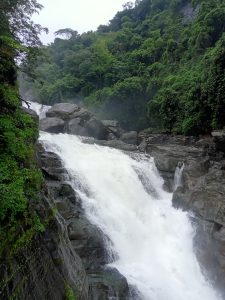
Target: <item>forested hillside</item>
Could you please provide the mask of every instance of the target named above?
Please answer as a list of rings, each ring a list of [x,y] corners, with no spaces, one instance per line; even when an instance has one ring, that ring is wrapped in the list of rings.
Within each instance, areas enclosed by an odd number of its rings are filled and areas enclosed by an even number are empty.
[[[41,28],[34,25],[30,19],[32,13],[42,7],[35,1],[20,0],[12,1],[1,0],[0,7],[0,271],[0,299],[4,299],[4,293],[9,282],[18,271],[11,269],[7,277],[7,263],[12,262],[12,258],[18,255],[19,251],[28,244],[36,233],[43,230],[43,226],[40,221],[34,207],[38,200],[38,192],[40,191],[42,183],[42,176],[36,165],[34,144],[38,136],[38,128],[37,121],[20,109],[21,103],[16,78],[17,67],[14,60],[25,57],[33,52],[33,47],[39,45],[39,41],[37,35]]]
[[[184,0],[137,0],[134,7],[129,2],[124,6],[124,10],[117,13],[107,26],[100,25],[96,32],[88,32],[80,35],[71,29],[62,29],[57,32],[58,36],[52,44],[43,48],[43,56],[31,66],[37,79],[35,83],[22,80],[22,92],[27,91],[31,92],[35,95],[35,99],[45,104],[52,104],[58,102],[82,102],[96,112],[102,118],[114,118],[119,120],[123,126],[129,129],[135,129],[154,128],[175,133],[192,134],[208,133],[213,129],[222,129],[225,125],[225,4],[224,0],[200,0],[196,1]]]

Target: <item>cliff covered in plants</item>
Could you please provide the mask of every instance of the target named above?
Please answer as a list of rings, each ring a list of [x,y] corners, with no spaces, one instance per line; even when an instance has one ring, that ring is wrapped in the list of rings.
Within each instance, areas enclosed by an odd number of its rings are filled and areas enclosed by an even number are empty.
[[[43,175],[37,165],[36,152],[36,141],[38,137],[38,116],[28,109],[21,109],[21,101],[16,80],[16,73],[17,69],[15,61],[34,53],[35,47],[39,45],[37,34],[41,28],[31,22],[30,17],[32,13],[42,7],[34,1],[26,1],[22,0],[10,1],[2,0],[0,4],[0,127],[0,261],[0,299],[60,299],[64,298],[74,299],[73,290],[78,289],[79,281],[75,283],[72,279],[77,270],[81,270],[80,279],[83,275],[80,261],[72,251],[56,217],[48,190],[44,185]],[[56,264],[56,258],[64,256],[67,260],[62,267]],[[74,268],[73,272],[68,272],[68,265]]]
[[[63,29],[56,32],[58,36],[53,43],[43,49],[46,56],[38,59],[34,71],[37,81],[33,83],[22,80],[22,91],[30,89],[35,99],[45,104],[51,104],[59,102],[82,102],[96,112],[102,118],[113,118],[119,120],[123,126],[129,129],[157,128],[165,131],[186,134],[194,134],[207,133],[214,129],[220,129],[224,127],[224,96],[225,84],[224,80],[225,8],[224,0],[199,0],[195,1],[185,0],[144,0],[135,2],[135,6],[130,3],[125,4],[123,11],[117,13],[108,25],[100,25],[97,31],[80,34],[70,29]]]

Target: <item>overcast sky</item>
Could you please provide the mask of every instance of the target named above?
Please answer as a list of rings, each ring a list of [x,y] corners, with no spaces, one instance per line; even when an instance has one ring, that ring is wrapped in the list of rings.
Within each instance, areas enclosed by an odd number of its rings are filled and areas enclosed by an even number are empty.
[[[71,28],[78,31],[80,33],[85,32],[91,30],[96,30],[100,24],[107,24],[110,19],[112,19],[116,12],[122,10],[122,5],[129,0],[39,0],[38,2],[42,4],[44,7],[39,15],[34,15],[33,18],[35,22],[40,24],[45,27],[49,27],[49,34],[46,36],[44,33],[41,38],[43,43],[51,43],[54,39],[54,32],[59,29],[66,28]]]

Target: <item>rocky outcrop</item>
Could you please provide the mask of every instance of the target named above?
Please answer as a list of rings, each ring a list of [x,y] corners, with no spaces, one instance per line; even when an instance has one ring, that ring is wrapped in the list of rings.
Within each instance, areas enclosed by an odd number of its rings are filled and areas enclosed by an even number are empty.
[[[92,114],[85,109],[77,106],[76,104],[66,103],[59,103],[52,106],[46,113],[46,118],[40,120],[40,130],[46,131],[52,133],[66,133],[84,136],[89,137],[93,137],[100,140],[106,140],[111,132],[101,121],[96,119],[93,114]]]
[[[98,300],[109,299],[115,297],[122,300],[128,299],[128,285],[126,279],[116,270],[111,268],[107,268],[105,264],[109,263],[109,258],[106,249],[107,238],[97,227],[90,223],[86,216],[79,196],[68,183],[68,174],[61,164],[59,158],[53,153],[45,152],[41,146],[39,149],[39,157],[40,165],[45,175],[46,186],[50,196],[53,200],[55,209],[60,217],[62,225],[69,241],[69,247],[74,254],[81,260],[84,271],[86,275],[86,281],[84,281],[84,291],[85,299]],[[75,275],[74,279],[79,281],[79,277]],[[79,295],[77,289],[74,289],[76,295]],[[82,299],[77,296],[76,299]],[[73,288],[75,286],[69,285]]]
[[[191,212],[191,219],[196,229],[195,242],[195,251],[203,269],[218,288],[225,294],[225,232],[225,163],[223,143],[224,143],[224,134],[220,132],[213,133],[211,136],[200,138],[193,137],[175,136],[164,134],[146,134],[143,132],[139,134],[139,139],[142,139],[141,146],[145,151],[154,157],[156,165],[165,181],[165,189],[173,191],[173,181],[175,169],[179,162],[183,162],[185,166],[183,171],[182,182],[182,186],[177,188],[173,196],[173,205],[178,208]]]
[[[57,117],[62,119],[66,119],[70,118],[71,115],[76,112],[79,111],[79,107],[75,104],[67,103],[56,103],[58,104],[54,104],[46,113],[46,117]]]
[[[138,135],[136,131],[132,131],[124,133],[123,133],[120,138],[122,141],[128,144],[130,144],[137,145],[138,143]]]
[[[20,228],[16,227],[11,229],[23,232],[20,238],[14,245],[13,249],[6,249],[9,253],[5,254],[5,260],[0,262],[0,299],[47,300],[51,299],[58,300],[67,299],[68,293],[73,294],[77,299],[84,300],[88,299],[89,290],[89,285],[87,275],[81,259],[74,249],[69,238],[66,223],[62,216],[56,208],[55,200],[52,193],[52,187],[47,183],[65,180],[64,171],[59,161],[52,155],[46,155],[41,152],[40,157],[41,167],[46,178],[46,182],[39,194],[31,196],[29,203],[28,211],[31,211],[34,219],[38,217],[36,222],[30,224],[29,214],[26,222],[20,223]],[[37,115],[33,111],[23,108],[23,111],[33,116],[34,120],[38,120]],[[37,231],[36,226],[41,226],[42,230]],[[18,213],[17,218],[21,218]]]
[[[40,130],[45,131],[47,131],[51,133],[59,133],[64,131],[65,122],[61,119],[57,117],[54,117],[50,118],[45,118],[40,121]]]
[[[40,119],[40,130],[45,131],[52,133],[67,133],[80,136],[87,137],[91,137],[98,141],[97,143],[104,145],[105,141],[107,141],[106,145],[116,148],[124,150],[129,150],[133,151],[138,148],[132,146],[137,146],[138,142],[138,135],[136,131],[126,132],[119,125],[118,121],[112,120],[98,120],[94,115],[84,108],[79,107],[75,104],[67,103],[59,103],[52,106],[46,113],[46,118]]]

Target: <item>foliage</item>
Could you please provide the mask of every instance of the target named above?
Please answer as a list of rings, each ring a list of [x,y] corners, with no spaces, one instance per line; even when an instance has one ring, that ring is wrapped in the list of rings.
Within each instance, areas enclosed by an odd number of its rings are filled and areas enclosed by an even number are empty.
[[[67,40],[57,38],[51,45],[44,49],[49,58],[47,62],[43,60],[37,61],[35,71],[38,80],[34,83],[22,82],[25,89],[31,89],[37,96],[37,100],[47,104],[51,104],[61,101],[77,102],[82,101],[96,112],[101,118],[116,118],[126,127],[130,129],[142,129],[148,127],[163,128],[167,131],[188,134],[197,134],[202,133],[225,126],[224,109],[224,53],[225,5],[224,1],[218,0],[213,1],[207,0],[192,1],[188,0],[137,0],[134,7],[129,2],[124,6],[124,10],[117,13],[107,26],[100,26],[96,32],[89,32],[80,35],[68,29],[58,30],[59,34],[67,34]],[[191,16],[189,11],[191,4],[193,8]]]
[[[16,70],[15,59],[18,53],[27,51],[27,47],[39,44],[37,36],[40,28],[35,26],[30,19],[30,15],[41,7],[35,0],[12,0],[8,1],[4,0],[0,4],[0,104],[1,108],[0,113],[0,189],[1,193],[0,202],[0,263],[5,262],[10,255],[14,254],[31,240],[35,234],[44,230],[43,226],[35,210],[35,205],[38,200],[38,192],[41,188],[43,179],[40,171],[37,167],[35,159],[35,145],[38,135],[38,131],[37,120],[26,114],[20,109],[21,102],[16,81]]]
[[[65,283],[66,296],[66,300],[76,300],[76,298],[72,289],[68,283]]]

